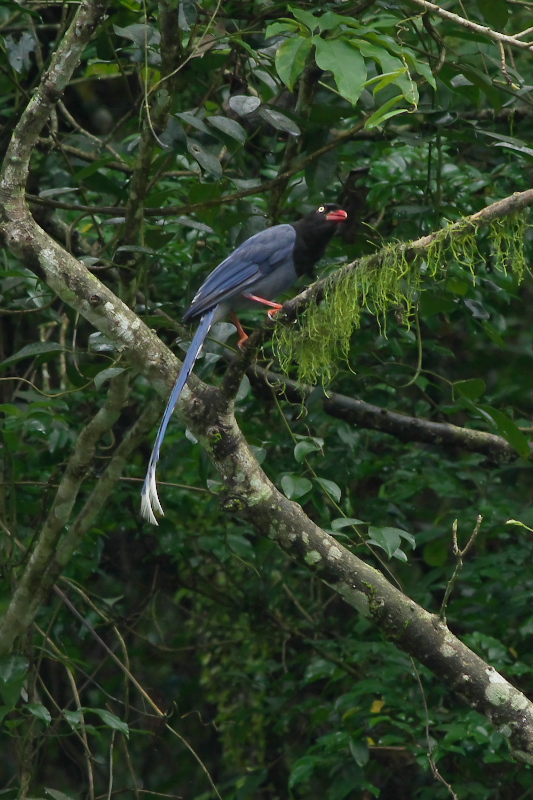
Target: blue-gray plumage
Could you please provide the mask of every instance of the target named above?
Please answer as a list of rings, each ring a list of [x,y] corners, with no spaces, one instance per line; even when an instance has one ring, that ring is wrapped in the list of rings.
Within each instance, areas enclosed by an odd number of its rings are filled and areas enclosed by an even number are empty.
[[[271,307],[270,314],[282,307],[272,299],[285,292],[304,273],[312,273],[313,266],[321,258],[337,224],[346,220],[347,214],[337,205],[325,204],[295,223],[276,225],[250,237],[212,271],[200,288],[183,317],[184,323],[200,316],[200,323],[183,363],[165,410],[155,441],[141,495],[141,515],[157,526],[155,512],[164,513],[158,498],[156,482],[156,466],[168,423],[212,325],[230,314],[240,334],[239,345],[247,338],[235,315],[235,310],[259,302]]]

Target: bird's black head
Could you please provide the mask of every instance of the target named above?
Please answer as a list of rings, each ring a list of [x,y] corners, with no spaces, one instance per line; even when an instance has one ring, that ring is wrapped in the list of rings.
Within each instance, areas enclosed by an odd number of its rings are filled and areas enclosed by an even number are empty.
[[[321,205],[309,214],[301,221],[306,223],[306,227],[317,226],[329,230],[337,223],[344,222],[347,218],[347,213],[337,204],[328,203]]]
[[[336,225],[346,220],[348,215],[338,204],[323,204],[292,225],[296,229],[297,237],[294,252],[295,269],[300,276],[304,273],[313,274],[313,268],[315,264],[323,255],[327,245],[335,231]]]

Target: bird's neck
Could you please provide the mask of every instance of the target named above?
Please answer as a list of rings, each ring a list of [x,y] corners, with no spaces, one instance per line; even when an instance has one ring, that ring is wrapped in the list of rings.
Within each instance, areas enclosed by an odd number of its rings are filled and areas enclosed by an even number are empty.
[[[317,226],[311,229],[308,225],[304,227],[301,223],[306,221],[302,220],[293,224],[296,231],[296,241],[293,253],[295,268],[298,275],[308,274],[312,275],[314,266],[322,257],[328,244],[334,233],[334,226],[326,228],[322,226]]]

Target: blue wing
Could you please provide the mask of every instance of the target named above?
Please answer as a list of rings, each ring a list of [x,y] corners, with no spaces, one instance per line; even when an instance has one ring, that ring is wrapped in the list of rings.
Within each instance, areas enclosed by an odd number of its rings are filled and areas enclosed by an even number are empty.
[[[144,518],[156,525],[158,525],[154,511],[164,515],[157,493],[156,476],[156,468],[159,457],[160,448],[164,438],[171,416],[203,345],[205,339],[211,327],[217,309],[215,305],[210,311],[203,315],[195,335],[183,362],[180,372],[170,395],[154,444],[141,494],[141,513]]]
[[[282,224],[264,230],[254,235],[241,244],[237,249],[214,269],[200,288],[183,318],[184,322],[198,315],[215,305],[249,291],[253,291],[254,286],[268,275],[284,265],[292,265],[292,256],[296,238],[296,231],[292,225]]]

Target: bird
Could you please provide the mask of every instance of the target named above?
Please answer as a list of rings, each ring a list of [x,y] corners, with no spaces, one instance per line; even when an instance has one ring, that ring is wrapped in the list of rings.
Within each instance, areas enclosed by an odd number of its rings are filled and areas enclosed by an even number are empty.
[[[213,270],[199,289],[183,316],[184,323],[199,317],[199,324],[171,393],[155,440],[141,494],[141,515],[152,524],[158,525],[154,512],[165,515],[157,495],[156,468],[161,447],[170,418],[212,326],[217,322],[229,315],[236,326],[239,336],[238,344],[241,348],[247,337],[236,315],[236,310],[258,303],[268,306],[270,317],[283,307],[272,299],[282,294],[303,274],[313,275],[313,267],[322,256],[338,225],[347,219],[347,213],[337,204],[323,204],[296,222],[272,226],[248,238]]]

